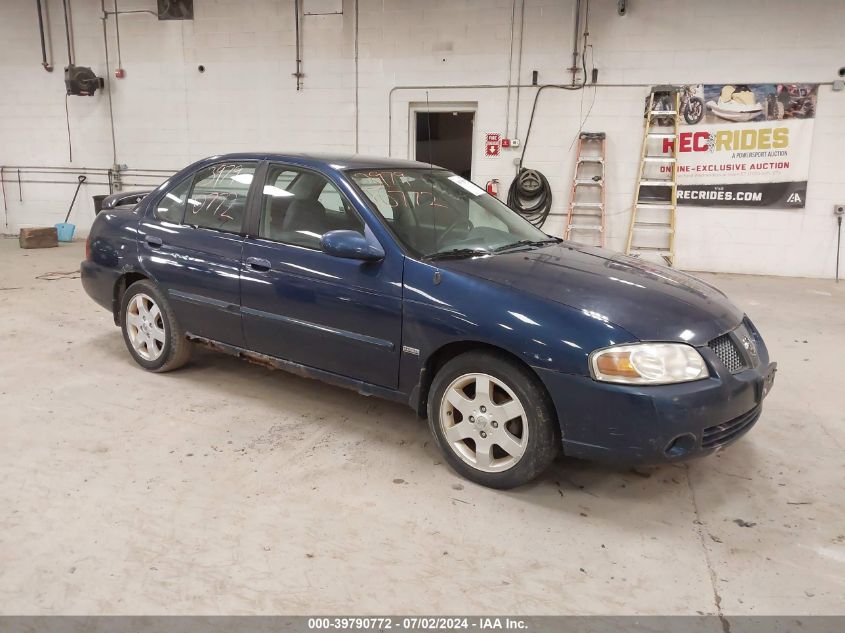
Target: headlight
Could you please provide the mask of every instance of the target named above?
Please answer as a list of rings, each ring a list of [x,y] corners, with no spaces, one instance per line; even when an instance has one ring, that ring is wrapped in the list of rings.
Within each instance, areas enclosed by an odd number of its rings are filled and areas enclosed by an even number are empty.
[[[657,385],[693,381],[706,378],[710,375],[706,365],[698,350],[689,345],[676,343],[641,343],[637,344],[621,345],[595,351],[589,356],[590,367],[593,378],[600,381],[629,384]]]

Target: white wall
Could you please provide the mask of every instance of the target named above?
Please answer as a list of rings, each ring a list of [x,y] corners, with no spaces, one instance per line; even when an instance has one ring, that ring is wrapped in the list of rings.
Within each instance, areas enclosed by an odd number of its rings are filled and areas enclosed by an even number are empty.
[[[343,15],[305,16],[303,27],[304,90],[295,91],[293,0],[195,0],[195,21],[166,22],[146,13],[120,16],[123,79],[115,79],[114,19],[108,22],[110,69],[105,63],[99,0],[72,0],[76,64],[91,66],[112,85],[117,162],[138,170],[174,169],[205,155],[238,150],[355,151],[355,0],[342,0]],[[608,244],[621,249],[627,228],[641,140],[644,85],[660,83],[791,82],[830,82],[845,63],[845,2],[838,0],[745,0],[630,0],[629,15],[618,18],[615,0],[591,0],[590,35],[600,83],[626,86],[589,88],[581,93],[547,89],[540,98],[525,164],[542,170],[553,185],[556,215],[568,202],[574,150],[570,148],[584,114],[595,100],[583,129],[608,132]],[[363,153],[408,157],[409,105],[427,100],[425,89],[390,89],[399,86],[505,85],[509,75],[511,0],[359,0],[359,150]],[[678,212],[677,265],[684,269],[824,277],[833,275],[835,252],[834,202],[845,202],[845,173],[840,162],[845,140],[845,93],[821,86],[806,209],[798,210],[681,207]],[[0,14],[0,165],[108,168],[113,162],[107,95],[68,98],[74,162],[68,158],[62,67],[67,63],[60,0],[48,0],[54,73],[42,71],[34,2],[2,2]],[[522,59],[522,83],[530,83],[531,71],[538,69],[541,83],[568,83],[575,0],[525,0],[525,34]],[[494,160],[481,157],[484,131],[515,133],[516,90],[511,91],[509,130],[505,129],[507,89],[429,88],[429,101],[477,103],[473,177],[479,184],[497,176],[505,189],[513,176],[513,150]],[[23,183],[19,193],[16,172],[5,171],[6,210],[0,231],[13,233],[20,227],[62,221],[74,185]],[[83,234],[93,218],[89,196],[107,191],[103,185],[85,185],[71,219]],[[519,135],[523,140],[536,88],[522,88],[519,103]],[[154,0],[120,0],[120,10],[155,8]],[[340,2],[304,0],[306,10],[319,10]],[[559,235],[563,222],[558,214],[544,228]],[[24,171],[21,179],[57,179]],[[91,183],[104,182],[103,176],[90,176]],[[388,144],[388,112],[393,120]]]

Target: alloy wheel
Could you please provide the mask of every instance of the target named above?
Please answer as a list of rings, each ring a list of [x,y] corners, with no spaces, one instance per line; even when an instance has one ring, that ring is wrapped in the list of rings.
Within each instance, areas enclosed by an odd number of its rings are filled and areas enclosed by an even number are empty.
[[[164,351],[166,337],[163,320],[163,316],[159,307],[149,295],[140,293],[132,297],[127,307],[126,316],[126,326],[130,342],[135,352],[143,359],[149,361],[156,361]]]
[[[441,429],[452,450],[465,462],[476,469],[485,472],[501,472],[514,467],[524,454],[527,447],[529,430],[525,409],[513,391],[502,381],[486,373],[468,373],[458,377],[448,386],[442,398],[439,417]]]

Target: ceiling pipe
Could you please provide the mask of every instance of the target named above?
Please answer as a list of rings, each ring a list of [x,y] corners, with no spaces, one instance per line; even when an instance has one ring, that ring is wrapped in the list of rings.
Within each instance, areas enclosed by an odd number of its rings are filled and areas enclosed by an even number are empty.
[[[405,85],[393,86],[388,92],[387,98],[388,102],[388,156],[392,158],[392,145],[393,137],[392,133],[393,121],[393,97],[395,92],[410,90],[467,90],[490,89],[507,89],[509,84],[463,84],[461,85]],[[651,84],[637,83],[597,83],[592,85],[597,88],[648,88]],[[528,84],[524,85],[516,84],[520,88],[532,88],[541,89],[545,87],[551,87],[563,89],[571,89],[568,85],[548,84]]]
[[[67,47],[68,57],[68,66],[74,66],[74,59],[72,51],[70,27],[70,22],[71,18],[69,14],[69,0],[63,0],[63,8],[65,27]]]
[[[572,74],[571,85],[576,86],[576,81],[578,69],[578,54],[579,56],[578,45],[580,28],[581,14],[581,0],[576,0],[575,9],[575,15],[573,37],[572,64],[571,68],[569,68]]]
[[[120,43],[119,18],[120,12],[118,9],[118,0],[113,0],[114,4],[114,18],[116,39],[117,59],[117,67],[114,72],[115,78],[122,78],[124,75],[122,64],[121,48]]]
[[[45,71],[52,72],[53,68],[52,64],[48,62],[47,55],[44,20],[43,15],[42,0],[36,0],[40,39],[42,58],[42,64],[41,64]]]
[[[302,72],[301,38],[301,19],[302,11],[300,5],[300,0],[294,0],[295,22],[295,43],[296,65],[296,71],[292,74],[296,79],[296,90],[298,91],[302,90],[302,80],[304,76]]]
[[[108,96],[109,116],[112,149],[113,165],[117,164],[116,140],[115,127],[114,112],[111,88],[111,79],[109,78],[105,83],[105,88]],[[105,0],[101,0],[101,10],[102,14],[101,18],[106,69],[110,68],[107,28],[107,24],[108,14],[105,8]]]
[[[359,131],[360,115],[359,92],[359,4],[359,0],[355,0],[354,13],[354,55],[355,77],[355,153],[359,153]]]
[[[519,139],[519,114],[521,99],[521,76],[523,52],[524,31],[525,17],[525,0],[521,0],[521,7],[519,29],[519,42],[517,68],[516,97],[514,137]]]

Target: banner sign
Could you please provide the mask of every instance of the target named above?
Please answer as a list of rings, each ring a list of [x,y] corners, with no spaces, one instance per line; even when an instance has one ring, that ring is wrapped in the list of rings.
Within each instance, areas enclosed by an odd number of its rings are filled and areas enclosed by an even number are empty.
[[[677,165],[677,205],[776,208],[803,208],[805,203],[818,84],[743,84],[715,85],[699,84],[681,86]],[[671,153],[673,139],[660,139],[663,153]],[[674,109],[674,103],[657,103],[654,109]],[[671,164],[663,164],[660,169],[664,177],[671,169]],[[670,117],[662,123],[673,124]]]

